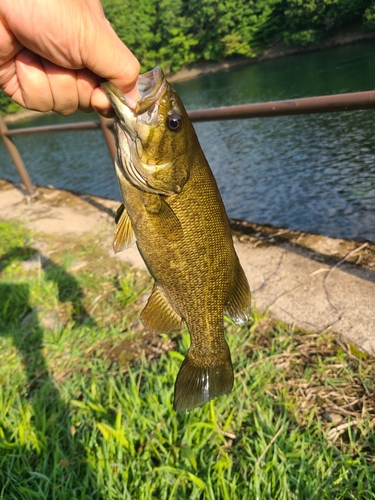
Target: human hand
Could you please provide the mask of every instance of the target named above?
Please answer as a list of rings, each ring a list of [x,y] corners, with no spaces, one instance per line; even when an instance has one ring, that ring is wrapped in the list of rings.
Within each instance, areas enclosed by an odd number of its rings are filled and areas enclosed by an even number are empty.
[[[100,77],[108,79],[124,93],[136,101],[138,90],[135,86],[139,71],[139,64],[136,58],[117,36],[105,17],[99,0],[0,0],[0,88],[16,102],[29,109],[44,111],[52,110],[67,116],[78,109],[89,112],[94,109],[105,116],[112,116],[112,109],[106,96],[99,86]]]

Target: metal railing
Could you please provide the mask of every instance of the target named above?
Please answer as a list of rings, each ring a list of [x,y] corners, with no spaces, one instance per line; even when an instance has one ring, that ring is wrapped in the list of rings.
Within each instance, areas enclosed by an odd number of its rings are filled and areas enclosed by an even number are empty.
[[[312,97],[232,106],[188,111],[188,115],[193,122],[197,122],[266,117],[337,112],[371,109],[375,109],[375,91],[360,92]],[[69,131],[96,130],[102,130],[112,159],[114,159],[116,151],[114,139],[111,130],[114,121],[99,116],[99,121],[93,121],[34,127],[28,127],[9,130],[4,120],[0,114],[0,133],[21,179],[29,195],[33,194],[35,190],[18,150],[11,137],[27,134]]]

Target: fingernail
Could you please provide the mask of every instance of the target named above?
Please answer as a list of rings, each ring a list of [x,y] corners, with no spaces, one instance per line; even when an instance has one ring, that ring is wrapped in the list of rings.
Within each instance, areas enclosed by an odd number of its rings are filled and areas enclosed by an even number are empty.
[[[130,92],[126,93],[126,97],[131,100],[136,104],[138,101],[140,96],[138,86],[136,85]]]
[[[29,64],[35,61],[38,57],[36,54],[31,51],[27,49],[23,49],[22,51],[18,53],[17,57],[18,61],[25,64]]]

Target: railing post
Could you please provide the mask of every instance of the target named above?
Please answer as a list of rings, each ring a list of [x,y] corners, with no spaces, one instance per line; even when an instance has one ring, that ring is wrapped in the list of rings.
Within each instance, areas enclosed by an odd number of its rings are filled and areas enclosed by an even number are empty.
[[[8,130],[7,126],[2,116],[0,114],[0,134],[16,168],[21,180],[24,185],[29,196],[33,195],[35,191],[35,188],[32,183],[22,159],[18,150],[16,146],[13,142],[11,138],[6,135],[6,133]]]
[[[101,128],[111,157],[113,162],[115,160],[116,154],[116,146],[114,137],[112,131],[108,128],[108,124],[112,122],[113,120],[105,118],[99,114],[98,113]]]

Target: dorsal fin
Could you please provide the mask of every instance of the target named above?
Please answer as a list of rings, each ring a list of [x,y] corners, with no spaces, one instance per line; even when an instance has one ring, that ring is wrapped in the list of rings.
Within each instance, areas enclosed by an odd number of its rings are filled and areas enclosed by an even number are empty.
[[[114,234],[113,243],[113,249],[116,254],[130,247],[136,240],[135,234],[128,214],[123,204],[122,204],[117,211],[115,219],[117,224]]]
[[[156,284],[155,284],[151,295],[141,315],[142,322],[146,329],[155,334],[166,333],[170,333],[180,331],[182,324],[182,319],[174,309]]]
[[[239,261],[237,256],[235,267],[235,277],[229,297],[224,309],[224,313],[230,317],[236,324],[240,325],[244,324],[249,320],[251,309],[251,295],[248,281]]]

